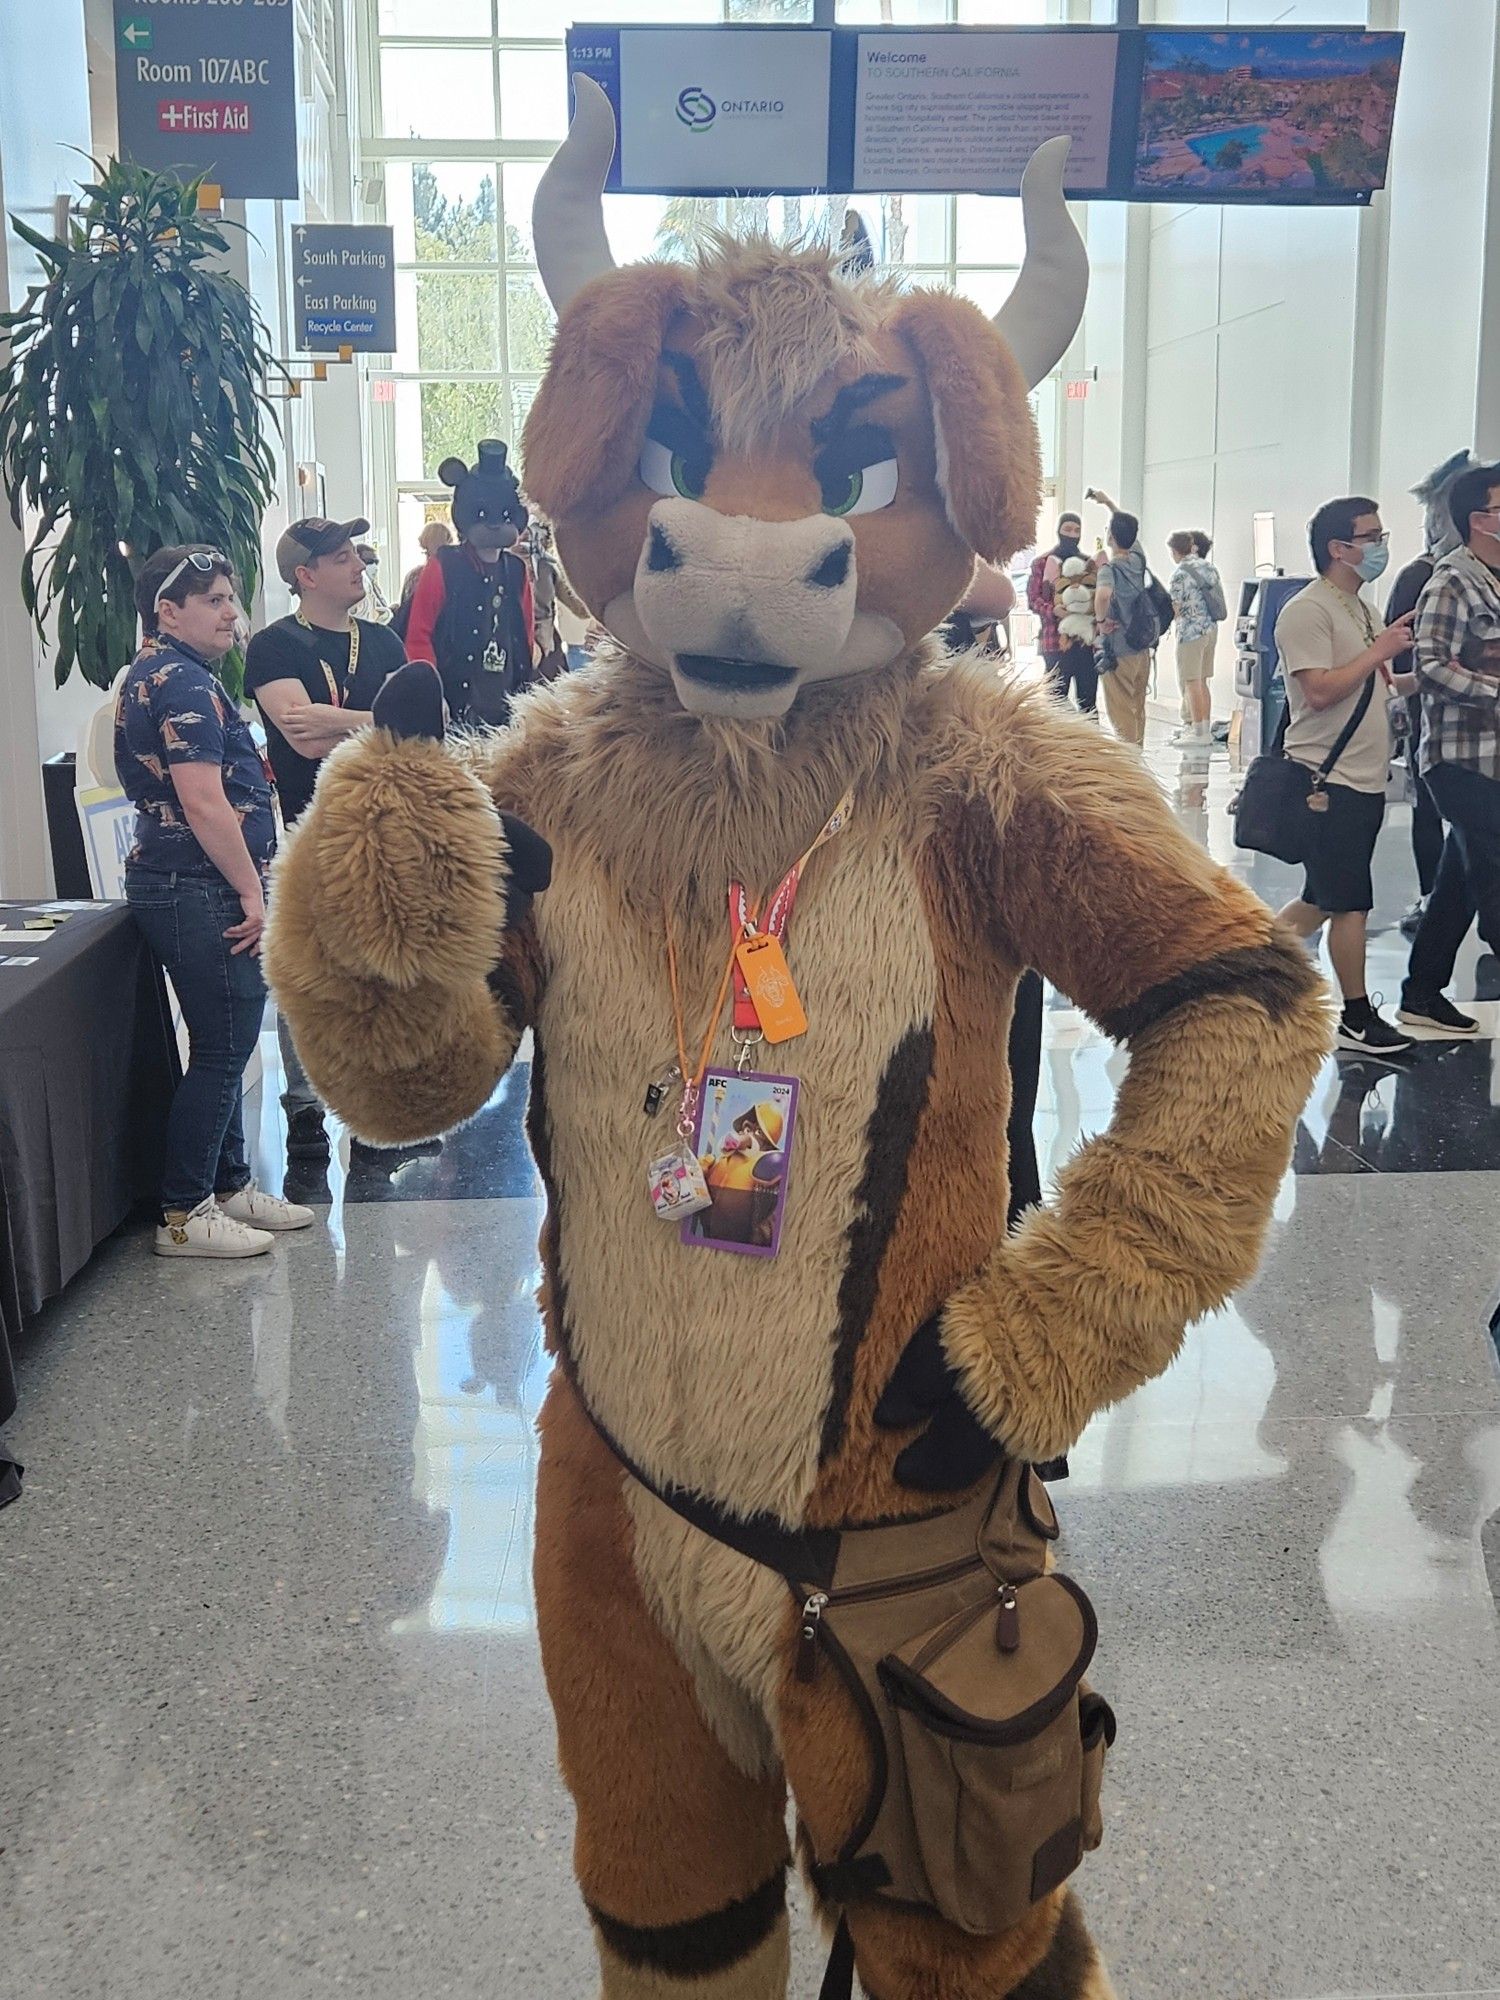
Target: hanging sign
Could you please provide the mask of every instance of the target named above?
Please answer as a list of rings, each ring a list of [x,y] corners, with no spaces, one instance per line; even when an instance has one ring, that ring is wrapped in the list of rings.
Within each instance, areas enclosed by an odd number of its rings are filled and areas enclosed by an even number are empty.
[[[346,345],[362,352],[394,353],[397,345],[394,231],[388,226],[336,225],[296,225],[293,230],[292,272],[298,348],[304,351],[334,351]]]
[[[294,13],[290,0],[259,0],[255,5],[162,4],[162,0],[113,0],[117,106],[121,156],[155,171],[174,171],[188,179],[202,172],[229,197],[240,199],[294,199],[299,193]]]

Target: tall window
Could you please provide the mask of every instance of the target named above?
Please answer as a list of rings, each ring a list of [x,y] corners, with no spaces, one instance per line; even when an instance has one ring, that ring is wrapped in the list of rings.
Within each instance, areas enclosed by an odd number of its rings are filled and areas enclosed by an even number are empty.
[[[479,437],[497,436],[517,445],[548,351],[555,321],[537,275],[529,215],[538,179],[567,125],[564,37],[573,20],[691,24],[813,21],[811,0],[419,0],[359,0],[363,186],[367,216],[394,225],[398,263],[398,347],[392,371],[372,382],[371,437],[378,525],[404,566],[416,560],[416,533],[444,499],[437,469],[449,455],[470,460]],[[686,253],[708,225],[759,226],[782,238],[844,231],[846,209],[858,216],[875,266],[916,282],[951,285],[993,314],[1009,294],[1022,251],[1019,203],[1002,198],[906,195],[724,201],[632,196],[606,198],[606,226],[617,261]],[[1002,24],[1040,22],[1058,10],[1046,0],[836,0],[840,25]],[[1045,452],[1050,464],[1053,400],[1047,384],[1039,400]]]

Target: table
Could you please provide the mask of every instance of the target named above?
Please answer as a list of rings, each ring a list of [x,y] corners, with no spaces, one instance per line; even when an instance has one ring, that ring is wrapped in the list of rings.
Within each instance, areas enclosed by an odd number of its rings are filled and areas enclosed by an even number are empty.
[[[16,1398],[12,1347],[24,1321],[64,1287],[140,1200],[156,1195],[170,1101],[180,1072],[163,978],[125,906],[103,904],[74,911],[58,929],[32,943],[0,943],[0,959],[35,956],[29,967],[0,963],[0,1424],[14,1411]],[[0,903],[0,929],[18,932],[37,905]]]

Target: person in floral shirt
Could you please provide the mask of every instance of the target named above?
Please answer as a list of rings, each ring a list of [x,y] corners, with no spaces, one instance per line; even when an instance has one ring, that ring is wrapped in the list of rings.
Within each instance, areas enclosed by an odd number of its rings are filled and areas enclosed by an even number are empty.
[[[1191,531],[1180,531],[1169,537],[1168,547],[1176,563],[1169,585],[1174,611],[1177,669],[1185,707],[1185,722],[1173,741],[1208,745],[1212,743],[1211,686],[1219,623],[1228,615],[1219,571],[1208,559],[1208,541]]]
[[[126,864],[126,896],[136,920],[170,977],[189,1032],[190,1058],[169,1113],[156,1252],[171,1257],[241,1258],[268,1252],[277,1232],[311,1226],[314,1213],[259,1191],[248,1168],[241,1106],[243,1073],[261,1030],[266,994],[258,956],[265,917],[265,877],[276,842],[270,783],[254,739],[215,671],[234,643],[240,614],[232,568],[216,550],[185,546],[165,549],[147,559],[136,585],[145,643],[118,690],[115,717],[115,762],[121,786],[137,808],[135,839]]]

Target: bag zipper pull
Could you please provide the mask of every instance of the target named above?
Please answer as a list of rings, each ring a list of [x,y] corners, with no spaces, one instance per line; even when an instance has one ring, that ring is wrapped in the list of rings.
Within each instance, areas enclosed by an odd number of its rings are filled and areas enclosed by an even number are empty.
[[[999,1604],[996,1634],[997,1646],[1002,1653],[1013,1653],[1019,1649],[1021,1636],[1017,1596],[1013,1586],[1003,1582],[999,1587]]]
[[[823,1612],[829,1601],[827,1593],[815,1592],[803,1603],[796,1670],[796,1679],[807,1684],[814,1679],[817,1659],[817,1636]]]

